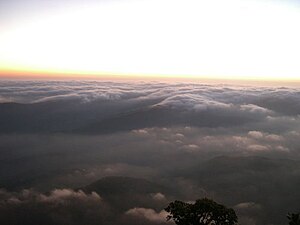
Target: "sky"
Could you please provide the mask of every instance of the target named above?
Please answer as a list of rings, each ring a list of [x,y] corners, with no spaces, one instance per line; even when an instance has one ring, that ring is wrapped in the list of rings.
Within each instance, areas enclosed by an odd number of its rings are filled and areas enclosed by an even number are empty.
[[[82,1],[65,0],[61,1],[14,0],[6,1],[1,0],[0,5],[0,76],[27,75],[34,74],[43,75],[59,74],[63,76],[72,75],[84,75],[107,76],[114,75],[127,76],[153,76],[233,79],[300,80],[300,65],[298,61],[300,54],[300,32],[298,28],[300,20],[300,7],[298,1],[262,0],[213,0],[209,1],[201,0],[106,0],[96,1],[92,0]]]

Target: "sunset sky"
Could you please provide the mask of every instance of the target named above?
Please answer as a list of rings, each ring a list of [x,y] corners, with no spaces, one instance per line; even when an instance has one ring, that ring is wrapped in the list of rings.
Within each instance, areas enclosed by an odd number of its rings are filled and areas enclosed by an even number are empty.
[[[0,76],[27,75],[33,74],[90,75],[108,76],[110,75],[157,76],[207,78],[234,79],[259,79],[300,80],[300,28],[300,6],[299,1],[286,0],[227,0],[115,0],[88,0],[84,1],[74,0],[49,1],[27,0],[0,1]]]
[[[219,218],[238,218],[231,224],[254,225],[280,225],[289,224],[287,215],[299,215],[300,183],[300,0],[0,0],[0,225],[168,225],[182,223],[168,209],[179,204],[185,214],[182,220],[195,222],[195,213],[203,211],[196,221],[207,221],[206,215],[213,215],[217,208]]]

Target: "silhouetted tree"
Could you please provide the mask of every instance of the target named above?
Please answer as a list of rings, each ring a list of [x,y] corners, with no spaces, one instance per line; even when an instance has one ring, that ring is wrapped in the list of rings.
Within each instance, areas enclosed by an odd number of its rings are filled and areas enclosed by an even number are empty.
[[[289,213],[287,216],[287,217],[289,220],[289,225],[300,225],[300,213]]]
[[[171,202],[165,210],[171,214],[166,217],[168,221],[172,219],[178,225],[232,225],[237,224],[237,217],[234,210],[217,203],[209,199],[205,198],[197,200],[194,204],[192,204],[179,201]]]

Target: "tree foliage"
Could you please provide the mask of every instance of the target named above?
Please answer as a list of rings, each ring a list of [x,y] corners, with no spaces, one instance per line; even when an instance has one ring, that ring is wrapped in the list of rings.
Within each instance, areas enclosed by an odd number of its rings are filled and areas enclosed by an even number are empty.
[[[287,217],[289,221],[289,225],[300,225],[300,213],[289,213],[287,216]]]
[[[232,225],[237,224],[237,217],[234,210],[217,203],[209,199],[205,198],[198,200],[193,204],[177,201],[171,202],[165,210],[169,213],[167,220],[172,220],[178,225]]]

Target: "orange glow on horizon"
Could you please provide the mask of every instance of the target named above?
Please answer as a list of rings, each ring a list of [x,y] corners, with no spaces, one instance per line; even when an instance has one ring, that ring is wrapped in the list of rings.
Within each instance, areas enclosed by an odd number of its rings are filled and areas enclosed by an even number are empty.
[[[183,82],[198,82],[220,84],[232,84],[251,85],[268,86],[272,85],[281,86],[293,86],[300,87],[300,79],[270,79],[255,77],[257,78],[250,77],[241,79],[240,77],[232,78],[226,78],[215,76],[204,76],[182,75],[170,75],[148,74],[128,74],[106,73],[100,73],[94,72],[92,73],[64,71],[66,72],[58,71],[36,70],[17,70],[8,69],[4,70],[0,70],[0,79],[29,79],[62,80],[78,79],[79,80],[100,80],[123,81],[142,81]]]

